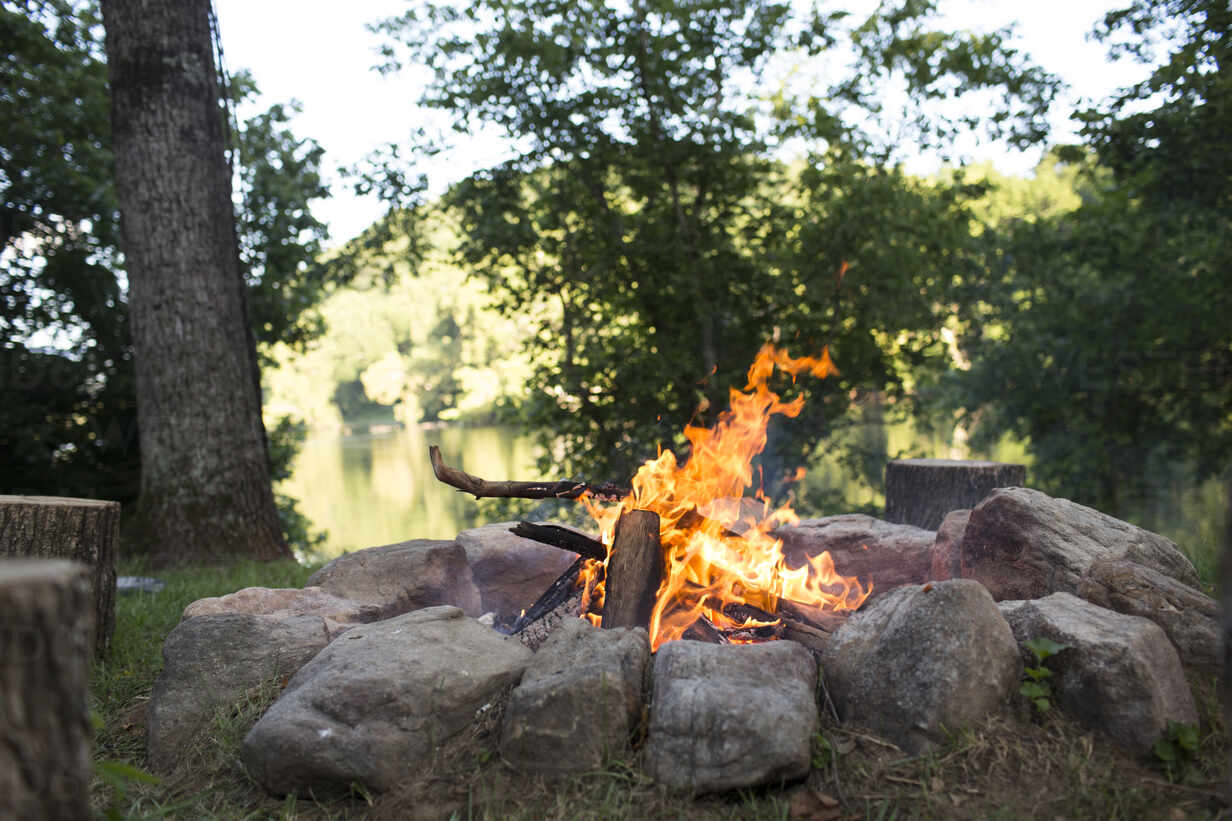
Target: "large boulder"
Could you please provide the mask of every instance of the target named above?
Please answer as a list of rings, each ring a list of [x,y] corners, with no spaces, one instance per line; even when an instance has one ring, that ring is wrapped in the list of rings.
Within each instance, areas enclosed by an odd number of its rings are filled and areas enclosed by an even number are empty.
[[[1103,559],[1094,562],[1078,583],[1078,595],[1096,605],[1122,613],[1147,618],[1161,627],[1175,646],[1184,663],[1212,669],[1221,663],[1221,647],[1218,624],[1218,602],[1203,593],[1153,569],[1132,561]]]
[[[372,624],[356,627],[324,650],[294,676],[281,697],[252,728],[242,746],[242,760],[253,778],[272,793],[347,791],[354,783],[378,792],[390,789],[429,759],[436,747],[471,725],[478,711],[518,681],[533,654],[515,640],[501,636],[450,605],[426,608]]]
[[[583,619],[566,620],[537,652],[518,687],[514,689],[505,712],[499,751],[505,760],[518,769],[550,774],[576,773],[599,769],[611,758],[628,750],[632,733],[640,722],[644,703],[643,686],[650,654],[647,632],[643,629],[598,629]]]
[[[834,633],[822,656],[822,666],[830,693],[843,721],[871,728],[913,753],[928,750],[945,739],[945,733],[978,722],[1006,703],[1019,684],[1021,669],[1018,645],[988,592],[980,584],[966,580],[947,581],[901,587],[867,605]]]
[[[660,646],[653,664],[653,691],[648,739],[645,748],[646,766],[651,775],[670,788],[700,793],[771,784],[802,777],[809,771],[811,744],[820,722],[816,703],[817,665],[812,653],[795,642],[783,641],[746,645],[713,645],[685,640]]]
[[[417,539],[404,542],[361,550],[337,557],[311,576],[306,584],[321,587],[326,593],[379,607],[382,619],[436,605],[455,605],[472,617],[483,613],[480,595],[475,586],[465,550],[455,541]]]
[[[930,578],[935,581],[962,578],[961,553],[962,539],[971,514],[971,509],[960,509],[952,511],[945,516],[937,531],[931,555],[931,563]]]
[[[236,703],[245,693],[272,680],[291,676],[329,643],[341,629],[320,615],[294,615],[283,618],[239,612],[219,612],[193,616],[181,622],[167,637],[162,647],[164,665],[154,684],[148,708],[147,749],[151,769],[162,773],[174,768],[196,734],[206,728],[217,711]]]
[[[1195,568],[1171,540],[1076,503],[1027,488],[1003,488],[994,491],[973,510],[962,538],[962,576],[982,582],[997,600],[1040,598],[1057,591],[1075,593],[1081,578],[1098,559],[1127,559],[1154,569],[1194,588],[1199,584]]]
[[[577,558],[577,554],[512,534],[509,529],[517,523],[510,522],[487,525],[458,533],[457,542],[465,551],[484,612],[493,612],[501,622],[511,622],[521,611],[530,607],[538,598]]]
[[[1147,619],[1113,612],[1067,593],[1055,593],[1039,600],[1001,602],[999,607],[1020,643],[1042,636],[1071,647],[1045,661],[1055,675],[1048,680],[1062,707],[1088,726],[1138,752],[1147,752],[1166,730],[1169,721],[1197,724],[1197,714],[1178,654],[1161,628]],[[1034,665],[1035,661],[1024,648],[1022,656]]]
[[[344,599],[326,592],[322,588],[310,586],[303,588],[279,588],[249,587],[223,596],[203,598],[189,604],[182,613],[182,620],[199,616],[232,613],[245,613],[283,619],[301,615],[319,616],[328,621],[337,633],[345,625],[375,621],[382,616],[381,608],[373,604]]]
[[[837,573],[846,576],[855,576],[867,588],[870,578],[873,584],[873,597],[905,584],[917,584],[928,580],[932,563],[932,549],[936,533],[906,524],[892,524],[864,514],[845,514],[816,519],[802,520],[795,525],[779,528],[774,535],[783,540],[783,552],[789,564],[795,567],[827,550],[831,554]]]

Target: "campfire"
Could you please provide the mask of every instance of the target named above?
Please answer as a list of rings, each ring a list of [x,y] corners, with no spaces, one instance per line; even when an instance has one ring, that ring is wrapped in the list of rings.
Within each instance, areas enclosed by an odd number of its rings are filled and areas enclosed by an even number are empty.
[[[567,481],[545,482],[486,481],[444,464],[437,447],[429,451],[437,479],[477,497],[574,498],[592,515],[601,533],[601,542],[559,526],[519,523],[514,533],[578,553],[580,557],[513,626],[515,633],[579,595],[581,614],[604,627],[641,626],[648,628],[653,648],[683,637],[722,643],[746,643],[789,637],[810,645],[818,630],[828,634],[845,615],[859,607],[872,592],[872,582],[839,575],[826,551],[791,568],[773,530],[799,520],[788,504],[776,508],[754,482],[753,460],[766,447],[768,423],[773,416],[797,417],[804,400],[783,401],[767,384],[776,368],[795,379],[805,373],[821,379],[838,372],[825,349],[820,356],[795,358],[767,343],[750,366],[746,388],[730,392],[730,406],[711,428],[688,425],[684,432],[692,448],[683,465],[672,451],[664,450],[638,470],[629,488]]]

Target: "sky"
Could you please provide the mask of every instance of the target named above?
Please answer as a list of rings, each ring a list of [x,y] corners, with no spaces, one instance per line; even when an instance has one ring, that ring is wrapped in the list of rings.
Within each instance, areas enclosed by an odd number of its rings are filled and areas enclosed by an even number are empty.
[[[361,0],[347,4],[331,0],[299,0],[294,4],[237,0],[215,0],[227,69],[251,71],[262,93],[256,104],[261,108],[295,99],[304,109],[291,123],[296,135],[315,138],[325,150],[322,168],[332,186],[332,198],[314,206],[314,213],[331,228],[330,246],[342,243],[382,216],[382,205],[373,198],[356,197],[335,171],[340,166],[352,165],[381,144],[400,140],[433,116],[415,107],[426,73],[410,71],[384,77],[375,72],[377,37],[366,31],[364,24],[403,12],[409,0]],[[1139,77],[1134,65],[1108,64],[1104,47],[1085,38],[1097,20],[1108,10],[1125,4],[1116,0],[1037,0],[1027,3],[1002,0],[945,0],[940,4],[948,25],[983,31],[1017,23],[1016,46],[1030,54],[1039,65],[1064,79],[1072,88],[1053,110],[1054,142],[1064,142],[1075,136],[1069,116],[1080,100],[1098,100]],[[504,144],[489,138],[468,143],[463,151],[426,167],[435,190],[505,156]],[[998,144],[972,148],[971,160],[991,160],[1003,173],[1028,174],[1039,159],[1039,150],[1020,154]],[[923,174],[935,170],[936,161],[926,155],[907,163],[908,170]],[[873,4],[857,2],[848,7]]]

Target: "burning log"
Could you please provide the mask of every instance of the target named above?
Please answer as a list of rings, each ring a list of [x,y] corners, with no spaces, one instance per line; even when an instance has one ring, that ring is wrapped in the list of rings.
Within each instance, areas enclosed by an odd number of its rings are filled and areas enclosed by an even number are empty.
[[[607,548],[602,542],[570,529],[558,525],[538,524],[523,521],[512,527],[510,533],[558,548],[576,553],[586,558],[603,561],[607,558]]]
[[[511,630],[514,634],[522,632],[528,625],[542,618],[572,597],[577,587],[579,575],[585,559],[579,558],[546,589],[529,609],[525,610],[515,622]]]
[[[429,454],[435,476],[441,482],[473,495],[477,498],[576,499],[586,493],[602,499],[619,500],[630,492],[611,483],[597,485],[569,480],[550,482],[504,481],[488,481],[445,464],[437,446],[430,446]]]
[[[611,555],[608,563],[602,623],[601,627],[648,627],[655,602],[655,596],[662,579],[663,560],[659,534],[659,515],[651,511],[641,510],[627,510],[617,521]]]

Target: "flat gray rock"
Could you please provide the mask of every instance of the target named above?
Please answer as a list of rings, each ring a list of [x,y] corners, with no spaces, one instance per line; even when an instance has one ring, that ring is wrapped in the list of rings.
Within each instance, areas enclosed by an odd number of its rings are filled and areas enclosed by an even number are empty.
[[[1048,680],[1062,707],[1092,729],[1098,730],[1137,752],[1147,752],[1166,730],[1169,720],[1196,724],[1198,719],[1192,696],[1176,651],[1161,628],[1145,618],[1116,613],[1067,593],[1057,593],[1034,601],[1002,601],[999,606],[1019,643],[1041,636],[1072,646],[1047,660],[1046,664],[1055,674]],[[1024,647],[1023,658],[1033,664],[1035,660]]]
[[[241,757],[251,776],[271,793],[346,790],[354,783],[378,792],[390,789],[429,759],[436,747],[471,725],[478,711],[519,680],[533,653],[523,646],[466,617],[457,606],[429,607],[372,624],[355,627],[302,668],[244,740]]]
[[[646,630],[613,629],[602,630],[577,617],[562,623],[535,655],[506,708],[500,743],[501,756],[515,768],[547,774],[575,773],[599,769],[613,757],[628,753],[631,735],[641,719],[644,702],[643,687],[650,654]]]
[[[813,654],[796,642],[782,641],[745,645],[714,645],[684,640],[661,645],[653,662],[653,692],[649,730],[645,751],[646,768],[657,781],[671,788],[696,793],[728,790],[801,778],[809,772],[812,739],[820,726],[816,701],[817,667]]]
[[[364,623],[379,620],[382,608],[374,605],[341,598],[326,592],[319,587],[310,586],[303,588],[279,588],[249,587],[223,596],[203,598],[189,604],[182,613],[182,620],[204,615],[227,613],[245,613],[268,616],[280,619],[303,615],[319,616],[337,625]]]
[[[976,579],[985,585],[996,600],[1020,600],[1040,598],[1054,592],[1076,593],[1080,579],[1098,559],[1127,559],[1149,567],[1194,588],[1199,584],[1195,568],[1169,539],[1068,500],[1051,497],[1039,491],[1023,488],[999,488],[973,509],[961,542],[963,577]]]
[[[836,630],[822,656],[822,666],[830,693],[844,722],[871,728],[912,753],[926,751],[944,740],[945,733],[978,722],[1005,704],[1019,685],[1021,666],[1017,642],[988,592],[975,581],[952,580],[935,583],[900,587],[867,605]]]
[[[322,650],[339,632],[339,628],[318,615],[293,615],[281,618],[249,613],[209,613],[182,621],[167,637],[162,647],[164,665],[154,684],[148,708],[147,748],[150,767],[161,773],[173,768],[195,735],[206,728],[217,711],[235,703],[250,689],[277,678],[290,676]]]
[[[873,598],[901,585],[921,583],[928,580],[932,563],[932,549],[936,533],[906,524],[893,524],[864,514],[845,514],[816,519],[801,520],[797,525],[780,528],[773,534],[783,540],[783,552],[791,566],[796,566],[826,550],[830,553],[837,572],[844,576],[855,576],[867,588],[870,578],[873,584]]]
[[[455,541],[417,539],[404,542],[361,550],[339,556],[312,575],[305,586],[316,586],[335,596],[379,607],[382,619],[436,605],[455,605],[472,617],[483,613],[479,592],[475,586],[465,550]]]
[[[1105,560],[1097,560],[1078,582],[1078,595],[1096,605],[1122,613],[1147,618],[1161,627],[1174,645],[1184,663],[1211,669],[1217,668],[1222,662],[1222,651],[1218,625],[1219,607],[1215,600],[1199,591],[1146,566],[1127,560]]]
[[[510,623],[525,609],[529,608],[538,598],[577,558],[577,554],[515,535],[508,531],[516,522],[506,522],[465,530],[458,534],[457,541],[465,551],[474,582],[480,595],[483,612],[494,612],[500,621]]]

